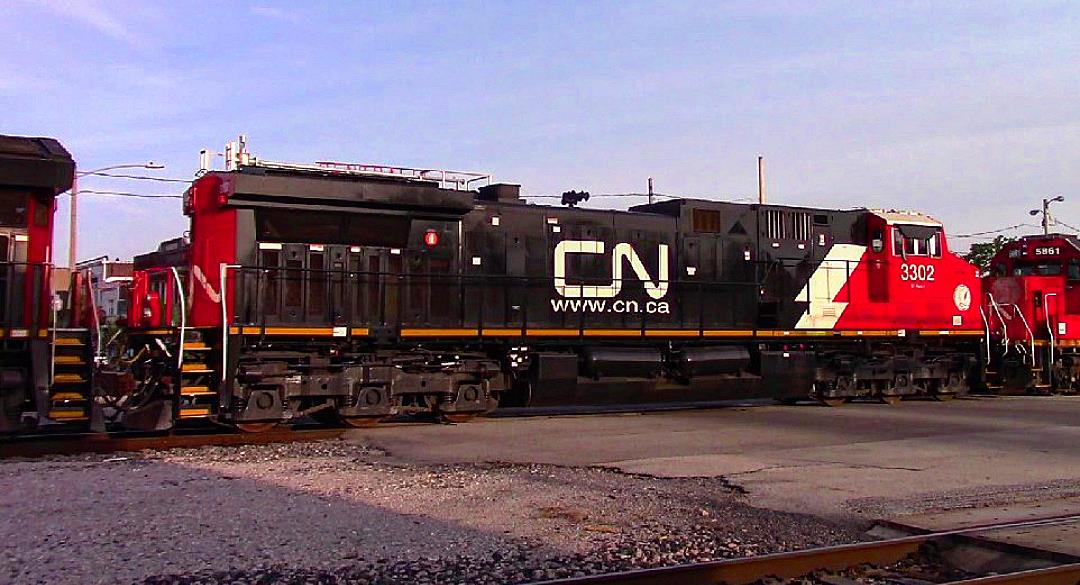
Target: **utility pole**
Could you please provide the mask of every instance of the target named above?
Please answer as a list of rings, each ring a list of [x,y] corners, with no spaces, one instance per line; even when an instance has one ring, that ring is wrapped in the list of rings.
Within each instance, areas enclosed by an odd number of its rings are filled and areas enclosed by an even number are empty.
[[[758,158],[758,177],[759,199],[759,204],[764,204],[766,200],[765,173],[765,162],[764,157],[759,155]]]
[[[77,261],[77,202],[79,174],[75,172],[70,191],[70,216],[69,239],[69,261],[68,263],[71,276],[75,274]]]
[[[1031,216],[1042,215],[1041,222],[1044,235],[1049,235],[1050,231],[1049,227],[1051,222],[1051,216],[1049,212],[1049,207],[1052,202],[1064,202],[1064,196],[1060,195],[1055,197],[1042,199],[1042,208],[1030,210],[1029,213]]]
[[[648,202],[650,205],[654,202],[653,179],[652,177],[648,177]]]

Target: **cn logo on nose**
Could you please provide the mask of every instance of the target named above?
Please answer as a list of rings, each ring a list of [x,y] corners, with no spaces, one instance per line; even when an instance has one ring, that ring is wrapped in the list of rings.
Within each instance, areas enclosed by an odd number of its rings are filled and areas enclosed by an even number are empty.
[[[629,243],[619,243],[615,245],[612,257],[612,282],[607,285],[580,285],[568,284],[566,278],[567,254],[603,254],[605,250],[605,243],[600,241],[584,240],[565,240],[558,243],[554,252],[554,285],[558,294],[567,298],[613,298],[621,293],[623,282],[623,270],[624,260],[629,261],[630,266],[637,278],[641,280],[649,297],[659,300],[666,296],[669,286],[669,271],[668,244],[658,244],[658,275],[654,281],[637,253]]]

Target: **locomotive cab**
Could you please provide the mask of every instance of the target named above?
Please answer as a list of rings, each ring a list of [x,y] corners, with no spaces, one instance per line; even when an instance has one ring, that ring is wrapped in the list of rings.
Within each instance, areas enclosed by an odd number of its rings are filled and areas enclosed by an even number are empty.
[[[1005,392],[1075,392],[1080,385],[1080,357],[1076,354],[1080,343],[1080,240],[1075,236],[1059,234],[1024,237],[1004,245],[995,255],[984,281],[983,309],[987,317],[987,327],[993,340],[989,357],[988,382],[993,388]]]
[[[0,338],[4,339],[0,359],[0,432],[17,429],[23,421],[43,425],[59,420],[86,420],[86,407],[89,396],[83,373],[70,374],[62,367],[55,375],[50,365],[49,337],[58,330],[50,309],[53,274],[51,251],[53,209],[56,196],[71,187],[74,177],[74,162],[69,154],[57,141],[47,138],[0,136]],[[84,365],[79,356],[71,356],[70,364]]]

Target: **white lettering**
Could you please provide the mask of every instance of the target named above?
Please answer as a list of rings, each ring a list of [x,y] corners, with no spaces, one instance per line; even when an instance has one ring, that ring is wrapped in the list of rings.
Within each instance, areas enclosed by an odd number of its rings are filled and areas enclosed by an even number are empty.
[[[613,298],[621,293],[623,281],[623,260],[627,260],[636,277],[641,280],[648,295],[653,299],[659,300],[666,296],[669,286],[669,267],[668,246],[664,244],[658,244],[658,278],[654,282],[639,256],[629,243],[619,243],[614,246],[612,261],[612,280],[610,284],[597,286],[593,285],[587,286],[568,284],[566,276],[566,255],[571,254],[602,254],[606,251],[604,242],[587,240],[563,240],[556,245],[554,257],[554,286],[559,295],[568,298]]]

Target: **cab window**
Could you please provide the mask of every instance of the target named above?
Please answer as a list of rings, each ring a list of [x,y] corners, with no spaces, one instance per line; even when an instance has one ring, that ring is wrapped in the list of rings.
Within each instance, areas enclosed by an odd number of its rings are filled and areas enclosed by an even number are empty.
[[[1013,268],[1013,276],[1057,276],[1062,274],[1062,265],[1060,262],[1053,261],[1049,262],[1027,262],[1018,264]]]
[[[1071,259],[1068,264],[1067,277],[1068,281],[1074,282],[1076,281],[1080,281],[1080,260],[1076,259]]]
[[[897,256],[918,256],[941,257],[941,233],[939,229],[922,226],[893,227],[893,253]]]

